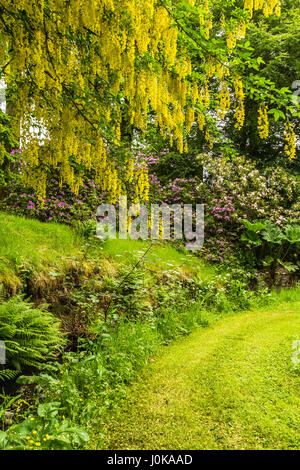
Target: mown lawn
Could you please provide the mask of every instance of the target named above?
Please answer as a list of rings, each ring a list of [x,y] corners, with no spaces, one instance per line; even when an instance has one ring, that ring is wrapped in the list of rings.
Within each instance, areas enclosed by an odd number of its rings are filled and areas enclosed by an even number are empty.
[[[297,302],[290,302],[289,296],[282,295],[285,301],[267,308],[229,316],[205,329],[199,329],[187,337],[164,349],[130,390],[128,398],[119,410],[111,412],[105,419],[105,441],[94,431],[94,448],[119,449],[300,449],[300,374],[292,367],[292,342],[300,338],[300,303],[299,290],[290,295]]]

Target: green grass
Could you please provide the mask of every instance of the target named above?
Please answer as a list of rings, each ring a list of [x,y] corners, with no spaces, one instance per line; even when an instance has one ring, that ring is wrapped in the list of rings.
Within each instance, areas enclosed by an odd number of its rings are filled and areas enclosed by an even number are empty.
[[[196,275],[204,280],[212,279],[215,275],[215,271],[213,267],[206,264],[199,258],[187,251],[179,251],[171,246],[161,242],[154,242],[144,259],[145,263],[149,269],[158,270],[180,270],[181,273],[189,275]],[[104,244],[104,254],[109,256],[117,262],[124,263],[125,258],[132,261],[141,257],[146,251],[149,246],[149,242],[138,240],[117,240],[107,240]]]
[[[24,274],[33,272],[40,277],[47,276],[52,271],[65,274],[74,261],[87,260],[90,256],[97,259],[101,258],[104,266],[104,258],[110,261],[112,267],[127,264],[134,265],[148,248],[150,242],[131,240],[107,240],[102,248],[99,242],[99,250],[94,248],[83,256],[82,251],[82,245],[84,241],[74,230],[64,225],[52,223],[44,223],[23,217],[19,217],[0,212],[0,282],[14,291],[21,287],[22,282],[21,278]],[[144,260],[147,268],[156,272],[161,271],[177,270],[181,274],[191,276],[196,275],[204,279],[214,278],[215,270],[188,252],[180,252],[174,248],[164,243],[154,243]]]
[[[42,223],[38,221],[21,217],[0,213],[0,280],[5,284],[20,285],[19,273],[27,269],[41,274],[52,269],[64,270],[64,266],[76,257],[80,257],[80,241],[75,232],[63,225],[48,223]]]
[[[299,301],[300,297],[300,291],[299,287],[295,287],[287,289],[282,289],[278,292],[274,289],[272,292],[273,299],[278,303],[289,302],[295,302]]]
[[[293,369],[291,360],[293,340],[300,339],[300,291],[296,289],[279,294],[278,302],[266,308],[228,316],[204,329],[198,329],[187,338],[177,341],[163,350],[146,369],[136,384],[131,387],[128,397],[120,409],[109,414],[105,419],[104,428],[106,439],[103,443],[96,430],[93,439],[95,448],[119,449],[300,449],[300,443],[300,382],[299,373]]]

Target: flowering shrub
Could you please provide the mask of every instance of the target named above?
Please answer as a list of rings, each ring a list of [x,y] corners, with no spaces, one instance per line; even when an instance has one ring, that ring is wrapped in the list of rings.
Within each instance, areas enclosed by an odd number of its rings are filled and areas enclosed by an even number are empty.
[[[253,162],[248,160],[244,157],[237,157],[231,161],[226,161],[223,159],[217,159],[207,155],[200,155],[199,158],[205,168],[208,175],[210,189],[216,196],[221,197],[225,194],[231,196],[236,210],[235,217],[239,223],[243,217],[253,221],[260,218],[268,219],[281,226],[290,221],[298,218],[299,214],[299,188],[297,179],[281,168],[270,168],[262,172],[258,170]]]
[[[12,193],[9,199],[10,205],[15,214],[26,215],[36,218],[42,221],[49,221],[68,223],[75,219],[83,221],[95,216],[96,209],[106,195],[96,193],[96,184],[92,181],[88,181],[84,186],[82,190],[77,196],[68,189],[65,185],[60,188],[57,180],[54,179],[49,182],[49,188],[47,197],[43,199],[43,204],[41,205],[36,193],[32,192]],[[5,200],[6,205],[9,201]]]
[[[25,186],[21,176],[28,171],[22,156],[22,150],[12,150],[11,155],[19,155],[11,166],[13,177],[10,182],[9,195],[3,187],[0,202],[0,209],[18,214],[36,218],[42,221],[65,223],[70,224],[72,220],[86,221],[95,218],[96,210],[101,203],[108,202],[118,205],[120,194],[127,194],[129,203],[147,203],[149,188],[147,166],[143,160],[143,154],[139,153],[134,155],[124,156],[123,164],[116,167],[122,177],[122,187],[114,187],[114,192],[110,183],[100,184],[96,182],[96,174],[95,167],[81,176],[82,184],[79,188],[78,194],[72,191],[67,183],[62,183],[59,175],[60,167],[51,170],[46,181],[46,196],[41,198],[40,194]],[[40,152],[44,151],[41,147]]]
[[[283,226],[299,217],[299,187],[296,179],[281,168],[271,168],[261,172],[256,168],[255,163],[247,160],[243,157],[236,157],[230,161],[223,158],[217,158],[210,155],[199,155],[197,159],[199,166],[198,174],[190,178],[174,178],[162,184],[158,176],[160,163],[158,158],[148,157],[148,162],[150,178],[150,192],[153,202],[205,204],[205,238],[204,251],[209,260],[222,262],[237,253],[241,233],[244,229],[243,220],[254,221],[258,219],[267,219],[279,226]]]
[[[59,188],[57,181],[51,181],[51,190],[54,192],[49,191],[47,197],[43,199],[43,205],[41,205],[36,193],[28,192],[23,192],[19,194],[18,192],[11,193],[9,199],[4,200],[6,209],[12,209],[15,214],[24,215],[36,218],[42,221],[70,223],[73,219],[82,220],[86,220],[95,215],[96,209],[104,195],[97,196],[91,182],[89,182],[78,196],[74,195],[67,187]]]
[[[10,192],[4,196],[0,203],[2,209],[18,215],[23,215],[35,218],[42,221],[53,222],[57,222],[70,224],[72,220],[78,220],[85,221],[95,217],[96,210],[98,206],[102,202],[107,200],[107,192],[102,190],[101,187],[94,182],[90,175],[86,175],[82,186],[78,195],[74,194],[66,184],[61,185],[57,175],[54,171],[47,181],[47,193],[42,203],[42,205],[37,193],[26,188],[21,181],[20,176],[23,166],[23,164],[21,156],[15,163],[15,178],[10,184]]]

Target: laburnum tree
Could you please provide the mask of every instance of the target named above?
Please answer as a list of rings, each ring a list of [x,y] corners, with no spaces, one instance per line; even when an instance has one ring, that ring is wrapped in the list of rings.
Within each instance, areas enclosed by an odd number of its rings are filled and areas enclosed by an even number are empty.
[[[286,153],[293,159],[296,140],[294,129],[287,116],[295,112],[290,90],[275,88],[259,74],[259,59],[252,59],[248,44],[244,39],[254,11],[259,11],[263,16],[280,15],[280,1],[274,0],[121,0],[0,0],[0,78],[6,82],[7,113],[11,116],[8,133],[7,116],[1,118],[1,125],[9,137],[1,139],[0,160],[8,159],[12,139],[19,140],[25,162],[23,174],[26,183],[36,189],[41,198],[45,195],[48,174],[51,169],[59,169],[61,182],[67,183],[74,192],[78,192],[85,172],[93,168],[97,180],[110,195],[110,200],[114,203],[125,190],[126,182],[136,181],[134,200],[147,201],[149,188],[146,166],[135,161],[130,152],[130,140],[133,128],[142,135],[146,132],[148,123],[155,123],[161,134],[182,151],[186,148],[186,138],[195,119],[212,147],[216,119],[222,117],[232,108],[236,128],[241,130],[245,118],[244,101],[246,92],[252,94],[260,102],[258,121],[260,135],[263,139],[268,131],[268,102],[286,115]],[[122,162],[116,160],[114,149],[122,149],[125,143]]]
[[[300,88],[300,0],[282,0],[282,13],[280,17],[273,15],[267,18],[256,13],[253,16],[253,20],[247,31],[247,37],[253,50],[252,55],[261,58],[260,72],[267,79],[275,84],[277,88],[288,87],[293,89],[295,103],[300,102],[299,94]],[[260,131],[257,127],[258,121],[258,111],[261,116],[260,103],[246,94],[245,105],[245,123],[240,133],[235,129],[229,114],[223,129],[226,136],[233,141],[234,146],[238,152],[256,161],[260,167],[280,165],[293,171],[299,171],[299,159],[295,158],[287,160],[285,152],[285,127],[286,117],[280,109],[269,105],[267,115],[275,117],[269,121],[269,133],[265,132],[266,138],[261,138]],[[294,113],[288,116],[295,129],[299,126],[299,114]]]

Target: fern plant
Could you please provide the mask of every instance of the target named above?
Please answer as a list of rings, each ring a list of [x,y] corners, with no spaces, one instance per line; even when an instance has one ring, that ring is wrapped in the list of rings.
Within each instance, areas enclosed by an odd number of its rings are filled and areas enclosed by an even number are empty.
[[[60,330],[58,320],[49,312],[43,308],[35,308],[32,303],[26,301],[19,297],[15,297],[0,304],[0,340],[4,342],[6,351],[6,365],[0,365],[0,380],[5,380],[14,378],[22,369],[25,366],[37,367],[40,363],[54,356],[56,350],[58,350],[63,346],[64,342],[63,334]]]

